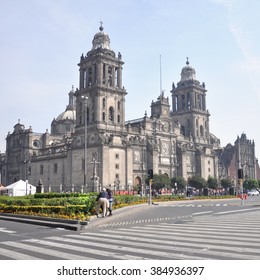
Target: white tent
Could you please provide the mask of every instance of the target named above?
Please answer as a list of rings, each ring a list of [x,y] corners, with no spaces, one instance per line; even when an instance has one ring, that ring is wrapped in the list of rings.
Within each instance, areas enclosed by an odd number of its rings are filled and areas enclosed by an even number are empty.
[[[34,194],[36,191],[36,187],[22,180],[20,180],[6,187],[9,196],[23,196],[27,194]]]

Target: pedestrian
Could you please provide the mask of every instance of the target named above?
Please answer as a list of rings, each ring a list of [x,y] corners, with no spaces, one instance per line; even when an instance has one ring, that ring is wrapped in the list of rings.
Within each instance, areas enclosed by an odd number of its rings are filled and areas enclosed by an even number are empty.
[[[111,190],[110,189],[106,189],[106,190],[108,194],[109,208],[108,207],[109,212],[109,216],[113,215],[112,214],[112,210],[113,200],[113,194]]]
[[[106,188],[103,188],[101,192],[99,194],[97,198],[98,203],[96,209],[96,214],[98,218],[99,212],[100,207],[102,207],[102,217],[104,218],[106,216],[108,207],[109,207],[109,203],[107,198],[108,196],[108,192],[107,194]]]

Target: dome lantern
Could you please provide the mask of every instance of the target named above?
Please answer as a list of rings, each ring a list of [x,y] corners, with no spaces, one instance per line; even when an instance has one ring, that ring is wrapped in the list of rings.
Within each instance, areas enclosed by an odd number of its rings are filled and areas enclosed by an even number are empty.
[[[92,42],[92,50],[94,50],[100,48],[106,49],[110,50],[110,39],[108,34],[103,31],[104,30],[103,26],[103,22],[101,20],[100,24],[101,24],[99,28],[100,32],[96,33]]]
[[[189,61],[187,56],[186,66],[182,69],[181,76],[181,82],[191,80],[196,80],[196,72],[194,68],[190,66],[189,65]]]

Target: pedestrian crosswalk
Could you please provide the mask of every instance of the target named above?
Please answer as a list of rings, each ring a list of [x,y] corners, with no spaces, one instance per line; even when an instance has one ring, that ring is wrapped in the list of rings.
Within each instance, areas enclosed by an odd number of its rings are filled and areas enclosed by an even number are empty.
[[[212,203],[196,204],[191,203],[193,204],[186,203],[180,204],[174,204],[170,203],[172,204],[165,203],[166,204],[162,205],[159,206],[170,207],[168,206],[173,207],[179,207],[177,208],[184,207],[182,208],[187,207],[187,208],[190,207],[195,208],[206,207],[204,206],[209,207],[224,207],[231,206],[227,203]]]
[[[166,221],[155,223],[148,223],[117,227],[104,228],[93,230],[87,230],[80,233],[70,233],[59,236],[49,236],[41,239],[37,238],[25,239],[21,241],[6,241],[0,242],[0,259],[17,259],[21,260],[36,259],[62,259],[66,260],[85,259],[134,260],[157,259],[164,260],[168,259],[185,260],[195,260],[214,259],[223,260],[227,259],[238,260],[260,260],[260,211],[249,211],[231,215],[196,216],[191,219],[182,219],[177,221]]]
[[[148,223],[163,222],[167,221],[167,222],[180,220],[181,219],[188,219],[192,218],[192,215],[178,215],[176,216],[171,216],[157,217],[146,219],[136,219],[124,221],[117,221],[101,223],[94,223],[89,225],[89,228],[95,227],[102,228],[112,227],[125,226],[131,225]]]

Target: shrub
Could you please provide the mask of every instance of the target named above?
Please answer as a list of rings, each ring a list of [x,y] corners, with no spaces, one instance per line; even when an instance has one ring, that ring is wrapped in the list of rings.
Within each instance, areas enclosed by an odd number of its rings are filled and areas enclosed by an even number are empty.
[[[52,217],[57,216],[65,218],[79,219],[81,217],[85,218],[95,213],[96,201],[97,193],[79,194],[74,195],[73,193],[66,194],[50,193],[44,193],[42,194],[38,194],[21,197],[14,197],[0,196],[0,212],[11,213],[22,213],[32,215],[44,215]],[[114,198],[114,208],[120,208],[125,206],[143,203],[147,203],[149,201],[149,197],[144,197],[129,195],[116,195]],[[185,197],[178,195],[160,195],[151,199],[155,202],[166,201],[185,199]],[[230,198],[235,196],[215,196],[211,198]],[[198,197],[194,197],[191,199],[207,199],[208,197],[199,196]]]

